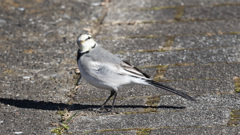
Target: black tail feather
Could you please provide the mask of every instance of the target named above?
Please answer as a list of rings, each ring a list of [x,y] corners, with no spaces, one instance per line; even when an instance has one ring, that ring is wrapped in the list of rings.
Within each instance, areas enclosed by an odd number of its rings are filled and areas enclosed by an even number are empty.
[[[184,98],[192,101],[197,101],[194,99],[188,95],[180,91],[176,90],[172,88],[161,84],[155,81],[151,80],[146,80],[149,84],[158,88],[160,88],[168,91],[176,94]]]

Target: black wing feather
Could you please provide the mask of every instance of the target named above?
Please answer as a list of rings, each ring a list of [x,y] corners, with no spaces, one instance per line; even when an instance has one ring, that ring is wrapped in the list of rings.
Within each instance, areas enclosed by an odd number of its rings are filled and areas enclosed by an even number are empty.
[[[125,61],[123,61],[123,62],[137,71],[142,75],[147,78],[149,78],[151,77],[136,67],[131,65],[129,62]],[[135,74],[136,74],[136,73],[129,70],[128,71],[126,67],[125,70],[127,70],[127,71],[132,73]]]

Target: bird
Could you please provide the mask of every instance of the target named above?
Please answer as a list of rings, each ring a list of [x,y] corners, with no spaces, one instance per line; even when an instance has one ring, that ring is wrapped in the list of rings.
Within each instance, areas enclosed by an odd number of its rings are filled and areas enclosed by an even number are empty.
[[[130,84],[140,84],[147,85],[155,87],[171,92],[191,101],[196,101],[195,99],[185,93],[180,91],[164,85],[151,79],[150,76],[143,72],[139,69],[128,62],[123,60],[112,53],[106,50],[100,45],[96,42],[90,34],[81,34],[77,37],[76,41],[79,48],[77,52],[77,62],[81,75],[87,82],[96,87],[102,89],[110,90],[110,94],[106,100],[99,109],[101,110],[105,109],[106,103],[113,97],[112,105],[110,111],[114,111],[114,106],[118,91],[123,86]],[[78,82],[77,84],[79,84],[79,80]]]

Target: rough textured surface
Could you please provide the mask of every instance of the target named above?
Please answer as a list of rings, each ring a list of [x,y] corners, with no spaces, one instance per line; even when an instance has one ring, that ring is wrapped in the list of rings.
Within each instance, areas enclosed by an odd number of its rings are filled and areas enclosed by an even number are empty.
[[[126,25],[122,26],[122,25],[113,26],[109,26],[103,27],[102,31],[101,31],[99,36],[103,38],[111,37],[115,36],[124,37],[133,37],[140,36],[140,37],[148,35],[157,35],[166,36],[195,35],[202,35],[200,34],[206,35],[217,34],[236,32],[240,31],[240,28],[239,19],[233,19],[231,20],[227,19],[225,20],[218,20],[214,21],[214,23],[211,21],[198,21],[200,22],[193,21],[195,22],[189,21],[185,22],[185,21],[177,23],[152,23],[132,25]]]
[[[214,127],[208,126],[210,127],[191,127],[181,128],[183,127],[176,128],[172,128],[170,131],[169,128],[155,129],[151,131],[150,135],[155,135],[166,134],[170,135],[183,134],[194,135],[198,134],[201,135],[210,134],[214,134],[235,135],[240,134],[239,129],[239,127],[223,127],[225,126]]]
[[[28,1],[8,0],[0,0],[0,123],[1,134],[48,134],[60,127],[67,134],[90,134],[94,135],[107,134],[111,135],[126,134],[136,135],[142,134],[146,135],[165,134],[229,134],[233,135],[240,134],[240,96],[237,90],[240,86],[238,79],[240,75],[240,25],[239,21],[240,0],[160,0],[137,0],[112,0],[108,3],[100,0],[72,0],[68,1],[58,0],[49,1],[45,0]],[[79,76],[76,72],[76,52],[78,48],[75,42],[77,36],[81,33],[87,33],[87,31],[94,33],[98,42],[105,48],[140,68],[154,79],[164,84],[183,91],[195,98],[196,102],[189,101],[171,93],[151,87],[139,85],[135,86],[126,86],[119,90],[116,102],[116,113],[100,113],[96,111],[109,95],[111,91],[100,90],[88,84],[85,80],[81,80],[81,84],[77,89],[75,85]],[[67,124],[69,131],[63,128],[65,118],[72,116],[77,113]],[[106,108],[111,108],[111,99]],[[63,111],[66,107],[69,111]]]

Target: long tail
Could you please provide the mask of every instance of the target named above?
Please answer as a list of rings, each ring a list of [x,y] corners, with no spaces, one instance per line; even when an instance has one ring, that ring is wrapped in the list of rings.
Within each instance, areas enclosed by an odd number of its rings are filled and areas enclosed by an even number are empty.
[[[188,95],[180,91],[174,89],[167,86],[165,86],[159,83],[152,80],[146,80],[148,84],[149,84],[158,88],[159,88],[169,91],[178,95],[184,98],[192,101],[197,101]]]

